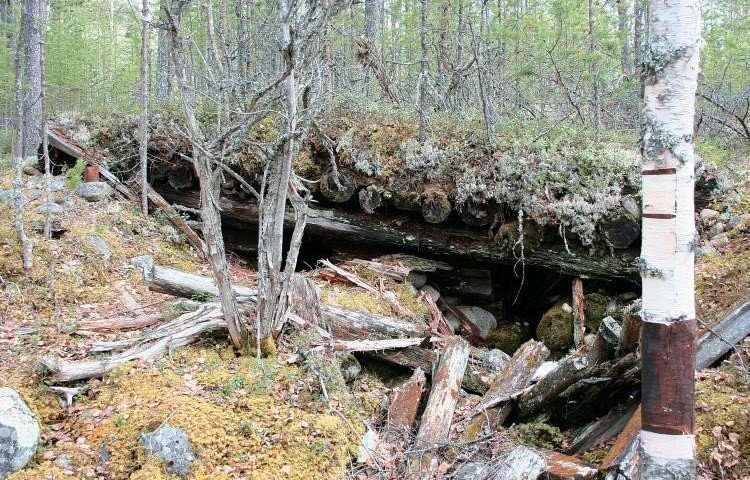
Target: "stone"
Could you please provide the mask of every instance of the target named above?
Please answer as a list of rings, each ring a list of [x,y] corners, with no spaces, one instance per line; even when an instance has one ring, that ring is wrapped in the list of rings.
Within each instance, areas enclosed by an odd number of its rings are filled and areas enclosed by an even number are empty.
[[[32,166],[24,166],[22,170],[25,175],[36,177],[37,176],[42,176],[43,174],[36,168]]]
[[[142,270],[144,275],[148,275],[152,271],[154,267],[154,258],[150,255],[143,255],[141,256],[133,257],[130,262],[130,264]]]
[[[90,245],[103,257],[105,261],[109,260],[111,256],[111,252],[105,240],[100,237],[96,235],[88,235],[87,239]]]
[[[340,368],[344,382],[349,383],[355,380],[360,374],[362,370],[361,365],[357,359],[353,354],[349,353],[341,360]]]
[[[712,209],[705,208],[700,211],[699,216],[701,222],[705,227],[709,227],[715,223],[720,217],[720,212]]]
[[[507,366],[510,361],[511,357],[506,353],[501,350],[497,349],[492,349],[487,352],[485,359],[485,365],[494,371],[498,372]]]
[[[725,227],[723,223],[720,222],[715,224],[709,229],[708,234],[708,238],[712,239],[713,238],[720,234],[724,233],[725,231]]]
[[[61,175],[59,176],[52,176],[50,184],[50,188],[53,192],[62,190],[66,188],[67,184],[67,178]],[[46,192],[46,178],[43,176],[39,177],[33,177],[26,182],[27,188],[34,189],[39,189]]]
[[[424,273],[415,271],[411,271],[408,275],[408,280],[414,287],[418,289],[424,286],[427,281],[427,277]]]
[[[86,182],[79,184],[76,188],[75,193],[82,198],[90,202],[97,202],[106,199],[113,193],[113,189],[105,182]]]
[[[722,233],[711,239],[710,245],[720,252],[730,245],[731,241],[730,237],[728,233]]]
[[[37,207],[35,211],[40,214],[45,214],[49,213],[51,215],[62,215],[64,212],[64,208],[60,205],[51,201],[50,203],[45,203]]]
[[[750,226],[750,213],[744,213],[742,214],[733,216],[727,223],[727,230],[733,230],[739,228],[744,229]]]
[[[708,242],[707,244],[703,246],[698,248],[696,251],[696,258],[700,259],[701,258],[705,256],[708,256],[715,255],[718,253],[716,248]]]
[[[603,319],[608,314],[610,301],[606,296],[598,293],[591,293],[584,296],[584,310],[585,324],[589,331],[595,332],[598,331],[599,325]]]
[[[76,470],[75,465],[73,461],[69,455],[65,453],[63,453],[56,458],[54,462],[56,466],[57,466],[61,469],[66,473],[70,475],[74,474]]]
[[[0,478],[4,478],[7,474],[23,469],[34,456],[39,443],[40,435],[40,427],[37,420],[18,392],[10,388],[0,387]]]
[[[497,326],[497,321],[494,315],[485,309],[475,306],[456,306],[454,308],[460,311],[468,320],[470,322],[476,326],[481,338],[487,338],[490,334]]]
[[[44,193],[41,189],[31,189],[24,192],[24,196],[27,202],[34,201],[42,197]]]
[[[141,434],[140,442],[147,454],[163,461],[168,473],[177,475],[183,478],[187,476],[191,465],[196,457],[189,443],[188,436],[185,431],[180,428],[170,426],[167,422],[153,432]]]
[[[378,437],[377,433],[368,426],[365,434],[362,439],[359,449],[357,459],[357,463],[366,463],[373,455],[377,447],[378,441]]]
[[[453,480],[472,480],[484,478],[489,471],[489,467],[486,463],[472,461],[463,464],[457,469],[453,476]]]
[[[429,285],[425,285],[420,288],[420,291],[430,298],[433,302],[437,302],[439,300],[440,296],[440,292],[436,289],[433,287]]]

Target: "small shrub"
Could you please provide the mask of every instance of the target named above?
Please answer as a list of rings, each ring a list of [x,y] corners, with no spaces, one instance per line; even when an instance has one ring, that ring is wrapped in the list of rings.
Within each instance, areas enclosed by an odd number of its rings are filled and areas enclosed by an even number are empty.
[[[83,172],[84,172],[86,166],[86,162],[82,159],[78,159],[75,164],[73,168],[69,169],[66,174],[67,181],[66,184],[69,190],[73,190],[80,184],[82,183]]]

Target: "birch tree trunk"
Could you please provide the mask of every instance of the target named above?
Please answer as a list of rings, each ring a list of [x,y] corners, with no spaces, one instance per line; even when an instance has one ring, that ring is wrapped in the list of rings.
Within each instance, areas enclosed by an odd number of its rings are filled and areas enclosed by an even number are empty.
[[[640,475],[643,480],[690,479],[695,478],[694,413],[694,376],[696,324],[694,302],[694,247],[695,243],[693,129],[700,45],[700,9],[698,0],[651,0],[648,44],[644,57],[644,122],[642,180],[643,204],[643,232],[641,260],[643,296],[642,379],[643,422],[641,436]]]
[[[149,48],[150,38],[149,25],[150,19],[149,0],[143,0],[142,5],[141,45],[140,80],[140,86],[139,99],[140,107],[139,140],[140,175],[141,191],[141,207],[144,215],[148,215],[148,181],[147,176],[148,162],[147,153],[149,133],[148,111],[149,107],[149,80],[150,76],[149,67]]]

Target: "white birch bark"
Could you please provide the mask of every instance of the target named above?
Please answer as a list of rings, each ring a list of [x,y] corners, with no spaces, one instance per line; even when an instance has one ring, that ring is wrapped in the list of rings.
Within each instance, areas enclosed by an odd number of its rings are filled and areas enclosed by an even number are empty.
[[[668,325],[694,321],[694,242],[695,236],[693,191],[694,187],[693,126],[700,46],[700,9],[698,0],[651,0],[649,41],[644,57],[646,72],[644,95],[645,109],[644,155],[642,168],[643,218],[642,260],[643,318],[646,323]],[[670,434],[653,432],[645,421],[641,437],[640,474],[642,479],[681,479],[694,478],[694,433]],[[693,358],[669,358],[670,362],[694,362]],[[656,366],[644,362],[644,371]],[[675,388],[686,388],[678,381]],[[692,388],[691,379],[683,379]]]

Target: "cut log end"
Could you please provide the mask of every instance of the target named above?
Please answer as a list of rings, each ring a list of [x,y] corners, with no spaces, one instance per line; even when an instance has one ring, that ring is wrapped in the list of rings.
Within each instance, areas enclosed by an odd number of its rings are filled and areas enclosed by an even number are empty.
[[[377,188],[373,186],[369,186],[360,190],[358,195],[360,208],[367,214],[374,214],[377,209],[383,205],[383,199],[381,194]]]
[[[350,173],[346,172],[340,171],[337,179],[334,178],[334,173],[331,171],[323,175],[320,180],[320,190],[323,196],[328,200],[337,203],[344,203],[351,199],[355,192],[357,187],[356,179]]]
[[[430,223],[437,224],[446,221],[452,212],[452,206],[447,194],[442,189],[436,188],[432,188],[425,191],[421,210],[424,220]]]

